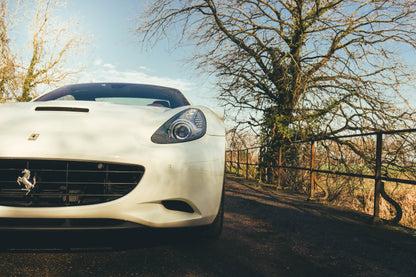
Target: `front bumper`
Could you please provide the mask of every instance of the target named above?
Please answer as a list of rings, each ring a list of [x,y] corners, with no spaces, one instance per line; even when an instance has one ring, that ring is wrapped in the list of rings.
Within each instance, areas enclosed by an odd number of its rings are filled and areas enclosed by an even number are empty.
[[[145,167],[145,172],[136,187],[128,194],[118,199],[104,203],[80,206],[58,207],[22,207],[0,206],[0,229],[8,229],[13,226],[18,229],[107,229],[136,227],[143,226],[161,228],[196,226],[210,224],[214,220],[219,208],[223,183],[224,165],[224,137],[207,136],[197,141],[172,146],[166,145],[152,145],[138,149],[133,149],[124,155],[105,155],[101,153],[94,154],[83,153],[66,155],[62,153],[58,156],[52,152],[44,151],[42,157],[34,156],[29,157],[4,155],[8,158],[20,158],[71,159],[89,156],[91,161],[115,162],[135,164]],[[26,218],[29,224],[24,224]]]

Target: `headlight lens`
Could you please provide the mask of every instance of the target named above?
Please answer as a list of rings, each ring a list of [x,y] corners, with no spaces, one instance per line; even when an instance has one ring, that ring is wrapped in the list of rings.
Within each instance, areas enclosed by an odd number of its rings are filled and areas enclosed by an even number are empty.
[[[190,141],[195,140],[201,137],[205,134],[206,130],[206,120],[204,114],[199,109],[191,108],[179,113],[170,119],[164,124],[153,134],[151,138],[152,142],[160,144],[177,143]]]

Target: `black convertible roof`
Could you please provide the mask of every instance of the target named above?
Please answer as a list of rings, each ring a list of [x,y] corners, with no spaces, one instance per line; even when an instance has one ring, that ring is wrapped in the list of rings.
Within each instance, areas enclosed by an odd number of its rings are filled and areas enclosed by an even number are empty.
[[[172,88],[160,86],[143,84],[121,83],[85,83],[83,84],[78,84],[68,85],[54,90],[34,100],[35,102],[42,101],[49,101],[56,100],[65,96],[68,95],[72,96],[76,101],[95,101],[96,98],[111,97],[151,98],[155,98],[164,100],[169,102],[171,108],[174,108],[182,106],[190,105],[189,101],[186,98],[179,90]]]

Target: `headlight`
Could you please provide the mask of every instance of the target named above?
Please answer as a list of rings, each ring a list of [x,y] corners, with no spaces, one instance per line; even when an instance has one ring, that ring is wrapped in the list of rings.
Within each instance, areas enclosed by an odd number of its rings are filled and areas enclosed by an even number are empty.
[[[177,143],[190,141],[195,140],[205,135],[206,129],[206,120],[204,114],[199,109],[191,108],[179,113],[170,119],[165,123],[153,134],[151,138],[152,142],[160,144]]]

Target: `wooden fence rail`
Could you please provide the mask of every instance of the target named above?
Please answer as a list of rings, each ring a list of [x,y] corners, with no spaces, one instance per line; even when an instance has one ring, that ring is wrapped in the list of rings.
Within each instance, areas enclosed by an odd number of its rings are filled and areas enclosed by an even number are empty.
[[[285,165],[282,158],[284,154],[283,146],[279,148],[277,158],[274,165],[262,166],[260,161],[254,163],[250,162],[250,152],[254,151],[258,151],[257,155],[260,157],[261,148],[259,147],[237,150],[226,150],[226,172],[232,172],[235,167],[235,174],[242,175],[246,178],[250,178],[249,173],[249,167],[256,167],[258,174],[257,178],[262,181],[265,176],[267,181],[267,172],[271,169],[277,170],[277,188],[281,187],[281,182],[283,174],[283,169],[292,170],[302,170],[310,172],[309,199],[316,199],[317,184],[324,192],[324,198],[328,197],[328,193],[323,186],[321,186],[317,180],[317,173],[329,174],[362,178],[374,180],[374,201],[373,222],[377,223],[382,221],[380,217],[380,201],[382,197],[392,205],[396,211],[396,216],[392,219],[386,221],[389,223],[398,223],[402,217],[402,210],[399,204],[388,196],[384,189],[384,181],[416,185],[416,180],[394,178],[382,175],[383,135],[387,135],[407,133],[415,133],[416,129],[407,129],[405,130],[390,131],[332,137],[305,141],[300,141],[294,142],[294,144],[303,143],[311,143],[311,148],[309,167],[298,167]],[[316,169],[316,154],[315,146],[318,141],[330,140],[334,141],[342,139],[357,137],[363,137],[366,136],[376,136],[376,146],[374,174],[359,174],[339,171]],[[241,156],[245,156],[242,162]],[[245,169],[242,173],[242,165]]]

